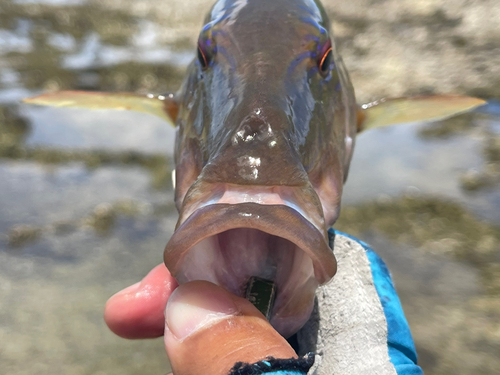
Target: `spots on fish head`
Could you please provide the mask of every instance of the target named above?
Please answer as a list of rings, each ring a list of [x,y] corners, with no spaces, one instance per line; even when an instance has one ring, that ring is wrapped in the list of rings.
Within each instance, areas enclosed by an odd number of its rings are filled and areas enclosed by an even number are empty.
[[[247,155],[237,157],[236,164],[240,168],[238,172],[239,176],[246,180],[250,180],[250,181],[258,179],[259,169],[261,166],[261,157],[255,157]]]

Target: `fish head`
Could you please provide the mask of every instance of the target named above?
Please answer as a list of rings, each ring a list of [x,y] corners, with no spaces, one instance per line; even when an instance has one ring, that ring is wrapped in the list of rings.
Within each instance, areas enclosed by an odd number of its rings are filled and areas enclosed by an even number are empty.
[[[306,322],[313,308],[315,288],[331,280],[336,271],[336,259],[329,246],[327,230],[338,217],[343,183],[347,175],[356,133],[356,107],[352,85],[333,41],[329,21],[321,4],[312,0],[219,0],[207,16],[198,41],[198,58],[189,66],[187,78],[178,94],[179,108],[175,151],[176,167],[176,204],[180,214],[175,232],[166,247],[164,257],[167,266],[180,283],[201,279],[213,282],[243,297],[249,278],[256,276],[274,281],[278,295],[269,321],[285,337],[293,334]]]

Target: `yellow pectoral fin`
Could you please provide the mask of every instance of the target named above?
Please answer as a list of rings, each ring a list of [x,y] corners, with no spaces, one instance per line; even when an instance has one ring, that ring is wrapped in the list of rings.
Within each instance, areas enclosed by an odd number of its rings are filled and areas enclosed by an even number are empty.
[[[48,93],[35,97],[24,99],[24,103],[48,106],[96,109],[106,109],[129,110],[141,112],[153,115],[164,119],[174,126],[177,116],[179,106],[172,95],[148,96],[129,93],[85,92],[87,91],[58,91],[60,92]]]
[[[441,120],[473,109],[479,106],[486,104],[486,101],[477,98],[461,96],[423,96],[421,97],[414,97],[391,99],[386,99],[367,104],[362,105],[359,110],[358,117],[358,132],[370,129],[400,124],[416,122]]]

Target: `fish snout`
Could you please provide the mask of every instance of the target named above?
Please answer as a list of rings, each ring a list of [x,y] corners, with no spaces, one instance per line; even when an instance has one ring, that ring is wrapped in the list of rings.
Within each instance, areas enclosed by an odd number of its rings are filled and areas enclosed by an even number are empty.
[[[298,153],[291,141],[287,131],[277,127],[273,127],[263,119],[246,118],[234,131],[228,133],[224,140],[209,158],[200,175],[202,180],[213,183],[228,183],[238,185],[279,186],[283,185],[294,186],[308,185],[309,181],[308,175],[304,169]]]

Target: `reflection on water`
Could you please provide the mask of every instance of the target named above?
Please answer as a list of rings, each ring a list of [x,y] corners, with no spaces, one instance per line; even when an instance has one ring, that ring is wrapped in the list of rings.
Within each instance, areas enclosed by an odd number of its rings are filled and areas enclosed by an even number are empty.
[[[166,91],[175,89],[179,86],[183,68],[194,54],[167,44],[160,37],[161,30],[153,23],[139,20],[128,12],[96,5],[88,1],[80,1],[81,5],[76,7],[61,1],[62,5],[54,9],[53,2],[13,2],[5,0],[0,11],[0,54],[2,58],[2,71],[0,83],[0,89],[9,89],[14,100],[27,92],[13,89],[21,87],[36,90],[78,89],[118,91]]]
[[[110,374],[167,373],[168,366],[161,340],[131,342],[112,336],[101,319],[105,299],[120,289],[135,282],[162,260],[162,251],[177,221],[170,178],[173,130],[158,119],[135,113],[38,108],[19,105],[18,99],[44,90],[75,89],[148,92],[166,92],[178,88],[202,17],[176,0],[177,9],[166,9],[156,1],[110,1],[105,4],[89,0],[4,0],[0,5],[0,329],[3,374]],[[500,121],[500,105],[494,103],[480,111],[436,124],[399,127],[363,134],[359,139],[344,197],[344,207],[337,227],[370,242],[390,265],[413,331],[426,374],[495,374],[500,366]],[[356,35],[370,28],[370,20],[339,15],[341,40],[351,43],[344,48],[355,56],[368,49]],[[397,28],[413,31],[423,26],[406,22]],[[198,4],[206,9],[210,0]],[[445,27],[454,29],[460,22]]]

